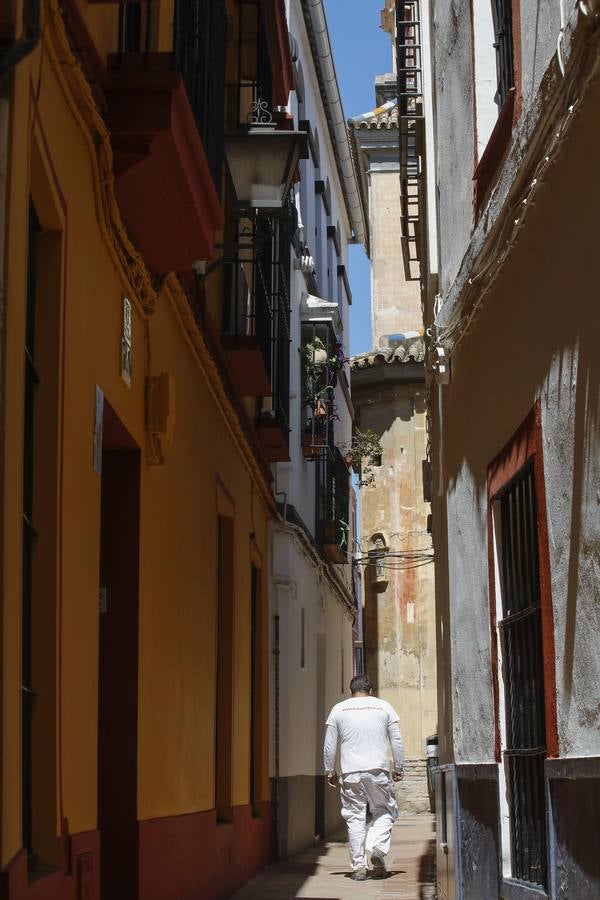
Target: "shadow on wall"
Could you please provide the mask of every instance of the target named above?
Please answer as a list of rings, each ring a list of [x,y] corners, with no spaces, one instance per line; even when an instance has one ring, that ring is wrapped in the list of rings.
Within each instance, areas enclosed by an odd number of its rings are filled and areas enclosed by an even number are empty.
[[[436,872],[436,840],[433,838],[427,842],[426,848],[420,859],[418,878],[420,887],[419,900],[432,900],[435,896]]]
[[[460,482],[463,493],[468,483],[464,476],[468,472],[473,481],[474,505],[480,516],[486,509],[487,467],[525,419],[537,397],[541,397],[550,552],[554,562],[553,583],[561,592],[554,599],[555,610],[560,610],[557,642],[563,648],[557,662],[557,679],[562,688],[562,720],[583,732],[594,733],[600,724],[600,706],[577,694],[577,672],[598,672],[595,637],[600,627],[600,607],[578,606],[577,595],[594,597],[598,568],[596,544],[599,536],[599,481],[600,363],[597,341],[600,324],[600,308],[597,301],[597,210],[600,205],[600,179],[587,177],[591,160],[600,156],[600,133],[597,128],[600,85],[593,84],[545,185],[541,189],[515,247],[481,307],[473,326],[452,358],[452,383],[444,391],[444,466],[441,488],[445,495],[452,494]],[[583,749],[563,742],[561,754]]]

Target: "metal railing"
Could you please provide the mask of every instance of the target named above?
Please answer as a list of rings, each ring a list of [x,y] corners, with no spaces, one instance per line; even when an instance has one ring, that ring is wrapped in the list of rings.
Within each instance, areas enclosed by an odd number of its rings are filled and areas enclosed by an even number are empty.
[[[347,562],[350,555],[349,541],[350,489],[350,475],[348,467],[339,449],[335,448],[318,460],[316,486],[317,497],[316,510],[316,541],[322,546],[333,546],[337,548],[340,562]]]
[[[303,324],[301,330],[301,354],[302,416],[301,420],[303,453],[306,459],[316,460],[327,452],[333,452],[334,423],[338,418],[335,404],[334,391],[338,378],[336,361],[337,361],[340,345],[331,325],[325,322]]]
[[[497,93],[496,98],[499,110],[501,109],[511,89],[514,85],[514,57],[513,38],[512,5],[511,0],[494,0],[493,9],[495,40],[494,46],[496,50],[497,72]]]
[[[256,0],[243,0],[238,3],[235,36],[233,79],[226,83],[226,121],[228,129],[234,130],[246,124],[253,105],[262,100],[272,110],[272,75],[271,64],[267,46],[260,3]]]
[[[502,593],[502,619],[499,623],[502,639],[506,677],[506,745],[505,755],[509,788],[509,809],[513,877],[537,885],[547,885],[546,834],[546,815],[544,785],[544,760],[546,756],[546,739],[536,500],[533,466],[530,461],[502,492],[499,498],[500,510]]]
[[[400,142],[401,220],[401,235],[405,276],[409,280],[415,279],[414,266],[420,259],[419,208],[421,200],[422,184],[421,160],[418,151],[419,131],[422,127],[423,115],[422,57],[421,46],[422,25],[420,10],[420,0],[396,0],[396,49]]]
[[[225,264],[225,285],[222,330],[228,337],[253,338],[259,347],[271,388],[270,410],[263,407],[260,412],[270,413],[280,425],[288,441],[289,437],[289,377],[290,355],[290,276],[292,236],[296,227],[296,212],[291,196],[278,216],[260,215],[253,219],[242,220],[238,234],[239,239],[237,256]]]
[[[220,196],[223,158],[225,115],[225,91],[227,16],[225,0],[175,0],[173,60],[175,68],[181,73],[199,133],[201,137],[213,180]]]

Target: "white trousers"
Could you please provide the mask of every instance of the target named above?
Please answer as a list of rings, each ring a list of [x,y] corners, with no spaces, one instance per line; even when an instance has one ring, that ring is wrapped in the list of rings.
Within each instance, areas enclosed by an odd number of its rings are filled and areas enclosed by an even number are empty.
[[[391,830],[398,813],[393,780],[387,771],[377,770],[373,771],[353,773],[340,776],[342,814],[348,829],[350,862],[353,870],[366,867],[366,854],[377,848],[385,855],[389,852],[391,839]],[[367,834],[366,815],[367,802],[372,818]]]

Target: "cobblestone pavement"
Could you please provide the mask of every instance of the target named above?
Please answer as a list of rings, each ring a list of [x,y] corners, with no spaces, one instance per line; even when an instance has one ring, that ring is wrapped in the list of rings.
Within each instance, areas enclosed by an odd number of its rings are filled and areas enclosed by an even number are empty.
[[[428,814],[400,816],[394,827],[391,851],[387,857],[388,875],[385,879],[369,879],[365,882],[355,882],[350,878],[347,845],[340,842],[329,842],[286,861],[268,866],[235,895],[234,900],[294,900],[298,898],[312,898],[316,900],[396,900],[435,900],[434,852],[435,846],[434,817]]]

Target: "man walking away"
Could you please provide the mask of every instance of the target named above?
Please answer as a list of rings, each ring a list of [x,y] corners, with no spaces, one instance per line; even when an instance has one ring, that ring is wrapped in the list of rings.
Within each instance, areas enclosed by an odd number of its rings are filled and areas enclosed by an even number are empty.
[[[391,705],[385,701],[372,696],[372,684],[367,675],[357,675],[350,682],[351,698],[335,705],[327,719],[324,749],[324,765],[328,783],[332,788],[340,784],[342,813],[348,828],[350,860],[354,879],[358,881],[366,880],[368,852],[374,877],[383,877],[386,873],[385,859],[390,847],[392,826],[398,814],[393,783],[403,778],[404,752],[397,714]],[[367,803],[370,809],[372,821],[367,835],[366,818]],[[391,745],[394,769],[389,777],[389,749]],[[340,751],[340,776],[336,775],[336,761],[338,746]]]

